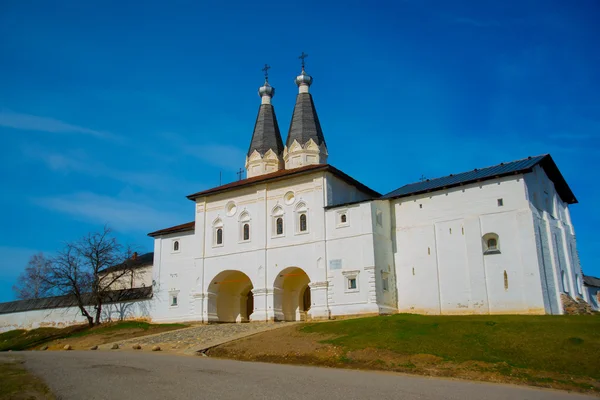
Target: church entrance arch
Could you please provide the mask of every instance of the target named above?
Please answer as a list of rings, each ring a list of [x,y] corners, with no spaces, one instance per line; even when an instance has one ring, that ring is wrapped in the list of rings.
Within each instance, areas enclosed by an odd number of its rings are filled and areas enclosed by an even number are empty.
[[[274,304],[276,310],[280,310],[283,315],[283,320],[288,321],[297,321],[306,319],[306,314],[310,308],[311,301],[310,298],[310,286],[309,288],[310,279],[303,269],[296,267],[289,267],[280,272],[276,278],[274,284],[275,291]]]
[[[235,270],[227,270],[220,273],[212,280],[208,289],[210,293],[208,306],[209,310],[215,310],[219,321],[222,322],[245,322],[249,321],[254,308],[253,302],[252,283],[249,277],[242,272]]]

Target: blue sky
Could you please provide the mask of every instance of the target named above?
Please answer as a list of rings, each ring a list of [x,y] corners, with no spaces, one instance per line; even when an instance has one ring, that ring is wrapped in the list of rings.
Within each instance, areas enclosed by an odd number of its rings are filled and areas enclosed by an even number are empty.
[[[120,239],[149,252],[153,246],[147,232],[192,220],[194,209],[186,195],[218,184],[220,170],[226,183],[243,164],[260,101],[256,91],[262,83],[262,65],[271,64],[270,82],[278,90],[273,102],[285,140],[297,89],[292,80],[300,70],[298,54],[308,52],[307,70],[315,79],[311,88],[329,148],[330,163],[384,194],[423,175],[436,177],[543,153],[551,153],[580,202],[571,209],[585,273],[600,276],[594,251],[600,244],[594,228],[600,221],[594,205],[600,196],[594,164],[600,154],[600,54],[597,50],[599,3],[593,0],[567,1],[413,1],[275,2],[103,2],[3,0],[0,4],[0,182],[0,302],[12,299],[11,285],[31,254],[38,251],[52,253],[64,243],[108,223],[116,230]],[[364,162],[354,162],[357,151]]]

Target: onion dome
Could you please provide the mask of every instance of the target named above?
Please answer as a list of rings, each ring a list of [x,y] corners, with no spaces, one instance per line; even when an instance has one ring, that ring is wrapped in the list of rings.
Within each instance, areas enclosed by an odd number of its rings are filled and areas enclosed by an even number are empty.
[[[271,97],[272,98],[275,94],[275,88],[269,85],[268,80],[265,80],[265,81],[264,85],[259,88],[258,93],[260,97],[267,96]]]
[[[300,75],[299,75],[295,78],[295,82],[297,86],[309,86],[312,84],[313,78],[305,72],[304,66],[303,68],[302,66],[302,71]]]

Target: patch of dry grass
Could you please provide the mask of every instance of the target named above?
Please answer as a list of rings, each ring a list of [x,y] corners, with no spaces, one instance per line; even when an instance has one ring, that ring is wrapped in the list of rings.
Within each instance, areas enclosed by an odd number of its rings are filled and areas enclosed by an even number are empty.
[[[54,396],[46,385],[38,378],[30,373],[24,368],[23,361],[11,359],[0,359],[0,399],[5,400],[55,400]]]

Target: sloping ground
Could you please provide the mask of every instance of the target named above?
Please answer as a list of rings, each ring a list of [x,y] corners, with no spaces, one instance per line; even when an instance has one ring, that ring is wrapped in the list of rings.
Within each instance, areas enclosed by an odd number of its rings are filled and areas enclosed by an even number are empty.
[[[97,327],[90,328],[86,325],[72,326],[64,328],[40,328],[28,331],[22,330],[15,330],[0,334],[0,351],[15,350],[25,350],[38,349],[47,345],[49,350],[60,350],[67,344],[71,345],[73,349],[87,349],[92,346],[99,345],[119,340],[132,338],[184,328],[188,325],[178,324],[151,324],[139,321],[124,321],[120,322],[103,324]]]
[[[485,381],[528,384],[545,387],[600,393],[600,316],[425,316],[400,314],[396,315],[298,325],[264,333],[212,348],[207,354],[211,356],[248,360],[386,370],[436,376],[444,376]]]
[[[280,328],[288,326],[293,323],[278,322],[266,324],[262,323],[247,323],[207,324],[194,326],[184,329],[147,336],[130,340],[126,338],[115,343],[119,344],[123,349],[129,349],[134,344],[140,344],[143,350],[149,350],[156,345],[160,347],[162,351],[184,354],[192,354],[227,342],[254,335],[258,333]]]

